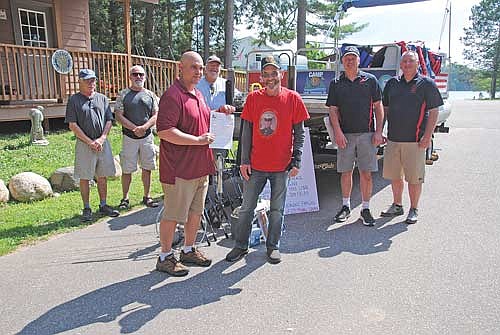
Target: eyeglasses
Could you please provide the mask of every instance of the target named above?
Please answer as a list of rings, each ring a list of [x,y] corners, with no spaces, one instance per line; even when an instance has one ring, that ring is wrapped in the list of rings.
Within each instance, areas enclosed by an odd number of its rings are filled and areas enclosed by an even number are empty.
[[[144,77],[145,75],[145,73],[131,73],[132,76],[137,77]]]
[[[212,84],[210,84],[210,91],[211,95],[214,95],[215,93],[215,86]]]
[[[266,78],[264,79],[271,78],[275,78],[279,76],[279,73],[276,71],[274,71],[270,73],[266,72],[262,72],[262,78]]]

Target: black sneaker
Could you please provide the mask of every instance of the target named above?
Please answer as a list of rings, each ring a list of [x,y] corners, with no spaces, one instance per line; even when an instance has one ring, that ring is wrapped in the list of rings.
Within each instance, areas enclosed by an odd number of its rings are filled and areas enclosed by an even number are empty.
[[[92,221],[92,212],[91,208],[84,208],[82,212],[82,214],[81,219],[80,217],[81,222],[88,222]]]
[[[243,249],[235,247],[227,254],[225,259],[229,262],[235,262],[239,260],[248,253],[248,249]]]
[[[119,212],[108,205],[106,204],[102,206],[99,206],[99,213],[110,217],[115,217],[119,216]]]
[[[269,263],[274,264],[280,263],[281,261],[281,255],[278,249],[267,249],[267,255]]]
[[[375,220],[371,214],[370,210],[367,208],[361,210],[361,219],[362,220],[364,225],[367,226],[374,226],[375,222]]]
[[[334,218],[335,222],[344,222],[350,217],[351,213],[350,208],[347,206],[345,204],[335,216]]]

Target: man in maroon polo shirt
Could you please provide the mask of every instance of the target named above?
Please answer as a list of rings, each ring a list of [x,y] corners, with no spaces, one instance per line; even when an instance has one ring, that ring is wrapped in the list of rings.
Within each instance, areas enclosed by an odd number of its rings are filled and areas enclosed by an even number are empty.
[[[160,225],[160,238],[161,250],[156,266],[159,271],[166,272],[174,276],[183,276],[188,274],[188,268],[184,265],[210,266],[211,260],[207,258],[198,250],[194,247],[196,235],[199,227],[208,186],[208,176],[215,173],[212,152],[208,145],[214,140],[214,134],[209,133],[210,109],[205,102],[203,95],[196,87],[202,76],[204,67],[202,57],[197,53],[189,50],[180,57],[180,78],[161,96],[157,121],[158,134],[161,140],[160,149],[160,161],[159,172],[164,194],[164,210]],[[175,257],[171,248],[177,222],[185,222],[185,243],[180,255],[180,263]],[[225,105],[220,108],[221,112],[230,113],[229,106]]]

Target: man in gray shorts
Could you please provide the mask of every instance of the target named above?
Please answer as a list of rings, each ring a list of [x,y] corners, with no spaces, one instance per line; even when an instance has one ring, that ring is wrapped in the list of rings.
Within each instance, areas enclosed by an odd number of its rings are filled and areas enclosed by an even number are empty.
[[[81,221],[92,221],[92,213],[89,198],[90,192],[89,181],[97,176],[97,186],[100,200],[99,213],[113,217],[117,217],[120,213],[106,204],[107,188],[107,177],[112,176],[116,173],[110,144],[107,137],[112,126],[113,116],[106,96],[96,92],[96,76],[94,71],[89,69],[82,69],[79,73],[79,92],[70,97],[67,104],[65,121],[76,136],[74,176],[79,179],[80,191],[84,206]]]
[[[129,190],[132,179],[132,175],[137,169],[138,161],[142,170],[142,180],[144,191],[142,203],[148,207],[157,207],[158,203],[153,200],[150,195],[151,175],[151,171],[156,168],[155,150],[153,140],[153,134],[151,129],[156,123],[158,108],[158,97],[152,92],[144,88],[144,85],[146,77],[144,68],[140,65],[136,65],[131,68],[129,77],[132,84],[130,87],[120,91],[115,104],[115,112],[116,118],[122,125],[122,149],[120,155],[120,161],[122,169],[122,187],[123,197],[119,204],[120,209],[129,209]]]
[[[378,170],[377,157],[377,146],[383,143],[382,131],[384,114],[381,98],[381,90],[375,76],[359,70],[360,57],[358,49],[353,46],[348,46],[343,49],[342,62],[345,70],[338,79],[333,80],[330,84],[328,98],[326,104],[329,108],[330,121],[334,131],[335,141],[338,147],[337,152],[337,171],[341,173],[341,184],[343,203],[342,207],[335,217],[335,222],[344,222],[351,216],[350,200],[352,185],[352,176],[355,162],[359,171],[362,202],[361,219],[366,226],[373,226],[376,222],[370,212],[369,206],[372,190],[372,178],[371,173]]]

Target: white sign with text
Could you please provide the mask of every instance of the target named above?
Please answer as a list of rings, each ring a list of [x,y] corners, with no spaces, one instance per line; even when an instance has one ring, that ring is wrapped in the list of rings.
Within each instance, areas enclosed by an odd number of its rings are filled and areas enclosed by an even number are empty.
[[[284,215],[319,211],[319,203],[317,193],[313,159],[310,137],[309,132],[309,128],[305,128],[305,139],[303,151],[301,168],[299,173],[295,178],[290,178],[287,190],[287,194]],[[270,199],[270,183],[268,181],[261,195],[262,199]]]

